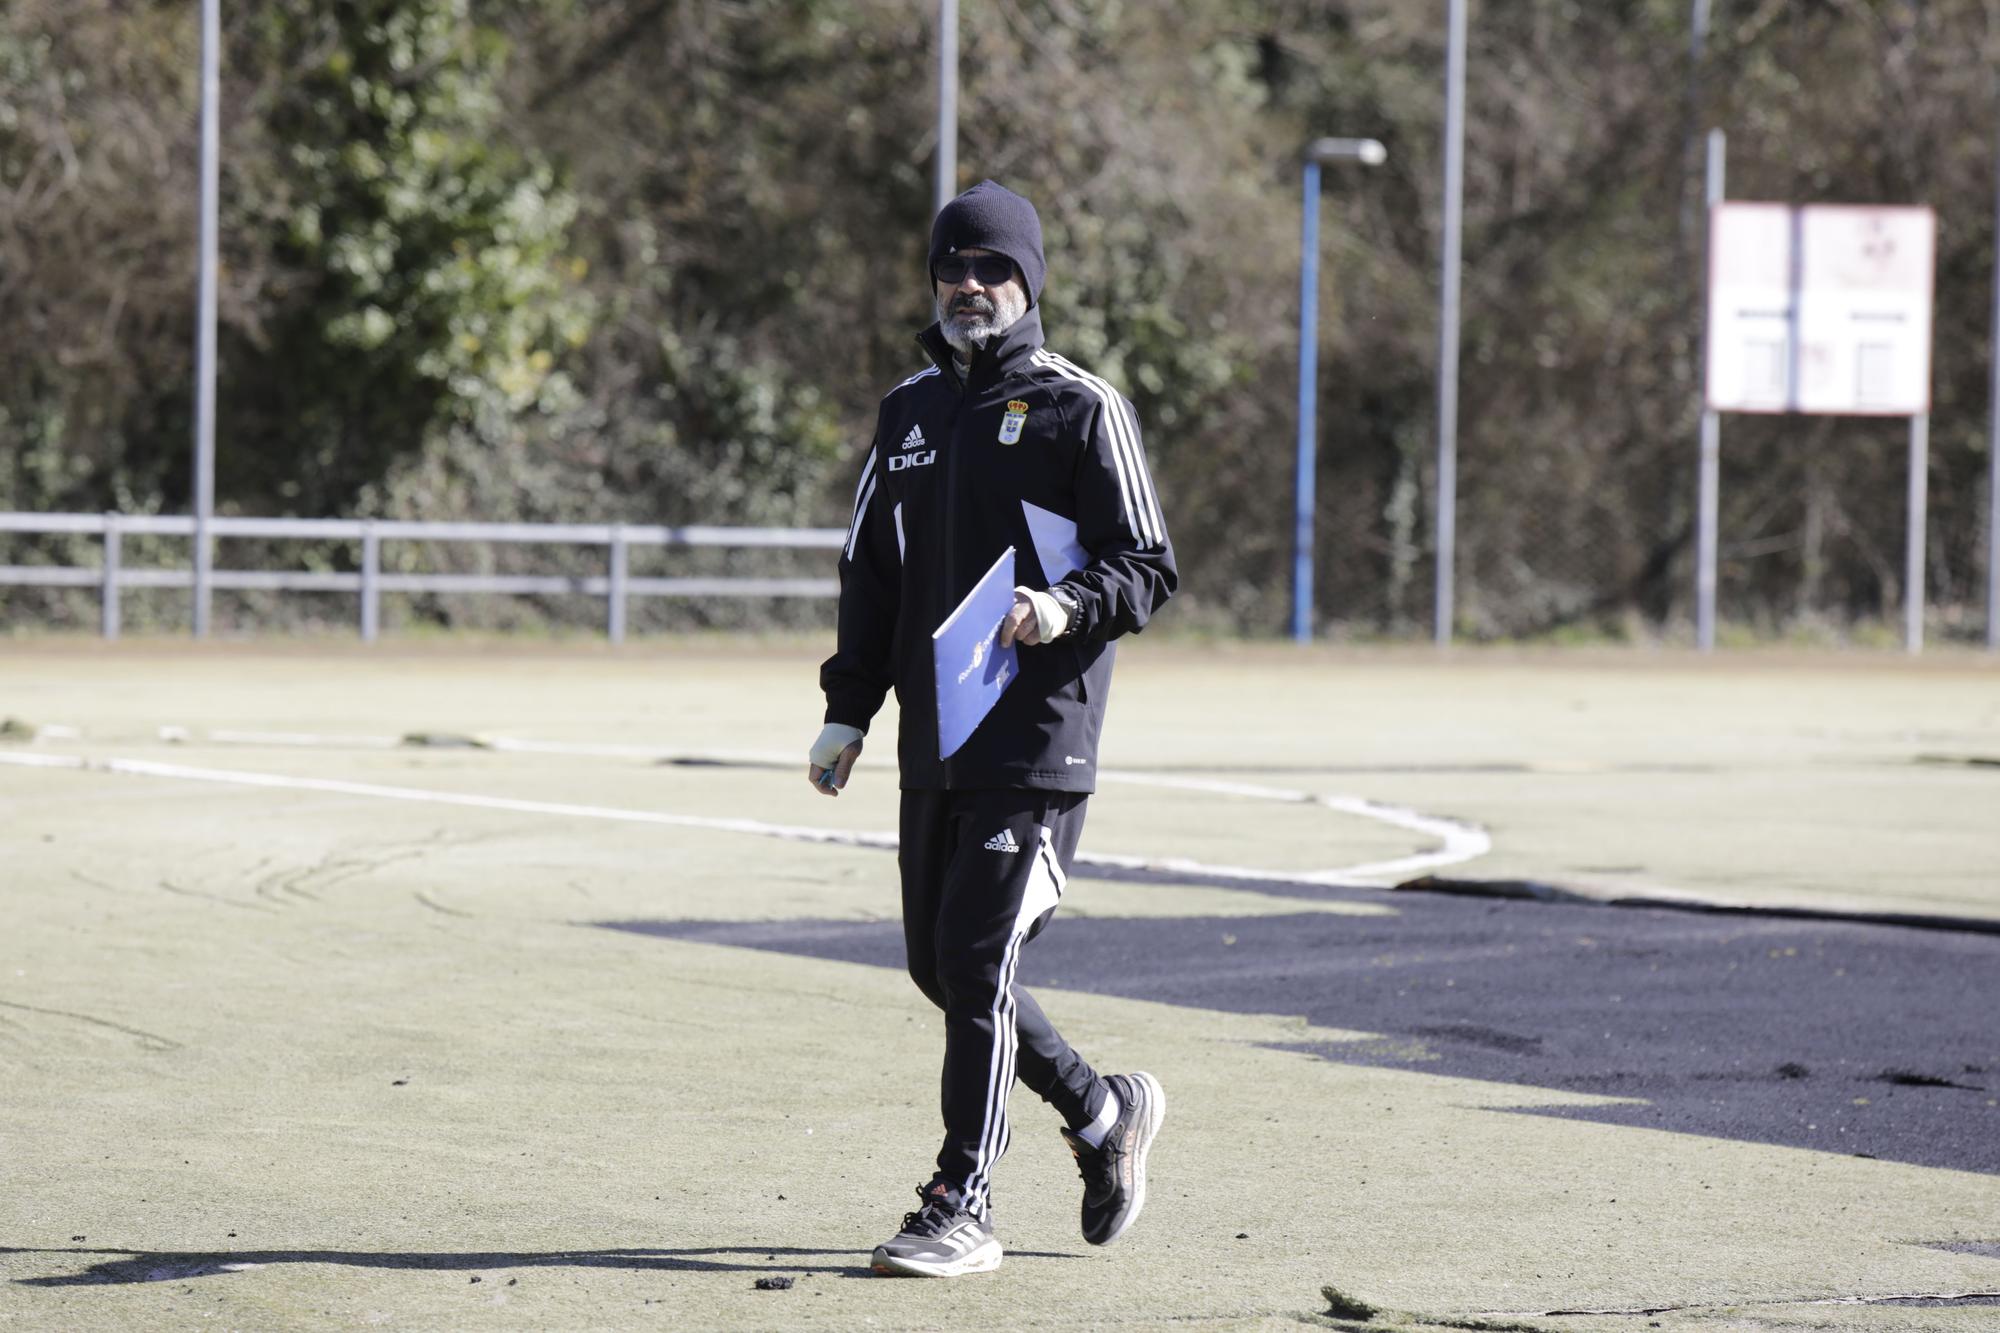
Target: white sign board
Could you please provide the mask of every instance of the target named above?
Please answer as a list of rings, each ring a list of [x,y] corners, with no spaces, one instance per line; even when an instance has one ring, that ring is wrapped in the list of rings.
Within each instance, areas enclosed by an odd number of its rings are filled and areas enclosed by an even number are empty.
[[[1707,399],[1712,410],[1913,416],[1928,414],[1936,218],[1930,208],[1728,202],[1711,210]]]

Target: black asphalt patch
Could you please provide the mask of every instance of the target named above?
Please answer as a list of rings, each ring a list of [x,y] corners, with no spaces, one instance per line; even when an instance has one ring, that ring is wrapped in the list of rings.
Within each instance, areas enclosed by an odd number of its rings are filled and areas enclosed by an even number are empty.
[[[2000,938],[1859,924],[1692,916],[1682,912],[1400,895],[1397,916],[1359,917],[1314,912],[1281,916],[1056,920],[1023,955],[1022,982],[1222,1011],[1303,1016],[1317,1026],[1378,1034],[1371,1040],[1297,1046],[1327,1060],[1629,1099],[1629,1105],[1532,1107],[1527,1112],[2000,1175]],[[598,923],[636,933],[901,969],[901,924],[799,920],[763,923],[648,921]]]
[[[1926,1242],[1927,1247],[1947,1252],[1969,1254],[2000,1260],[2000,1239],[1987,1241],[1948,1241]]]

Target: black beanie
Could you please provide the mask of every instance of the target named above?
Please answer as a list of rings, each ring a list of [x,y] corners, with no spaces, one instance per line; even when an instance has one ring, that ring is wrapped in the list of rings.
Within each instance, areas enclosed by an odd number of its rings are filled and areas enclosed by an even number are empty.
[[[1036,210],[1029,200],[988,179],[953,198],[938,213],[932,229],[928,264],[932,271],[941,259],[963,249],[985,249],[1010,258],[1022,274],[1031,306],[1037,304],[1046,278],[1041,227]]]

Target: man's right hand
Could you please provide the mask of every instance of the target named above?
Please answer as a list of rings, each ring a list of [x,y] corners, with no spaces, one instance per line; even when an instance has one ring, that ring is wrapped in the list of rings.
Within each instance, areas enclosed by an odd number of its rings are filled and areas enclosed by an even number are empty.
[[[809,752],[808,778],[815,790],[825,795],[837,796],[848,780],[854,765],[862,750],[862,732],[856,727],[828,722]]]

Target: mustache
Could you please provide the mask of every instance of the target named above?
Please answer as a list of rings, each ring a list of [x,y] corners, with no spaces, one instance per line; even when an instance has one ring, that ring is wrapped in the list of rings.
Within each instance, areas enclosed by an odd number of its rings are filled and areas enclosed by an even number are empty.
[[[956,314],[966,312],[990,316],[996,313],[996,308],[993,302],[986,297],[961,295],[953,298],[947,309],[947,314]]]

